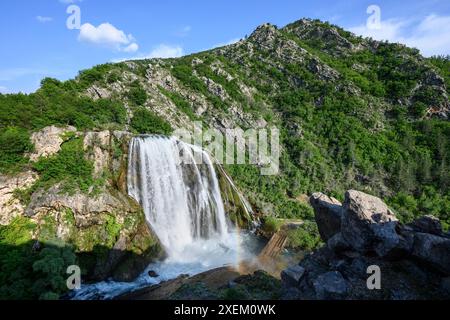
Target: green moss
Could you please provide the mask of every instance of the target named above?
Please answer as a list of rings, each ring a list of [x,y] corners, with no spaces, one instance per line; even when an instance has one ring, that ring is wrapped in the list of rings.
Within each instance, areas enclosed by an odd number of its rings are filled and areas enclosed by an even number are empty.
[[[36,229],[36,225],[31,219],[24,217],[20,217],[15,218],[8,226],[0,226],[0,238],[1,244],[19,246],[27,243],[31,240],[32,232]]]
[[[74,214],[72,210],[70,209],[66,209],[64,212],[64,219],[65,223],[71,226],[75,226],[76,222]]]
[[[108,242],[113,245],[117,240],[121,230],[123,226],[116,222],[116,220],[115,216],[109,215],[106,218],[106,231],[108,235]]]
[[[39,228],[39,240],[43,242],[48,242],[55,241],[57,238],[57,225],[56,220],[54,216],[50,214],[47,214],[42,220],[40,223]]]

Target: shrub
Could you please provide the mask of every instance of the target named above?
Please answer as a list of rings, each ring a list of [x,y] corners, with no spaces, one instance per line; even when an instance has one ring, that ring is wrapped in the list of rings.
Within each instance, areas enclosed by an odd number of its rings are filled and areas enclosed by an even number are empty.
[[[23,164],[28,162],[24,155],[32,150],[33,146],[30,140],[30,134],[24,129],[16,127],[9,127],[2,130],[0,128],[0,173],[9,173],[18,169]]]
[[[137,80],[133,82],[127,96],[131,103],[136,106],[143,106],[146,102],[148,98],[147,93]]]
[[[296,248],[309,251],[317,248],[321,244],[321,240],[316,223],[309,221],[305,221],[303,225],[296,229],[288,231],[288,245],[293,248]]]
[[[265,216],[263,227],[262,227],[264,231],[270,234],[273,234],[279,231],[281,227],[282,224],[279,219],[276,218],[271,216],[267,216],[266,218]]]
[[[137,133],[142,134],[157,134],[170,135],[173,130],[171,126],[163,119],[152,112],[148,110],[143,108],[138,108],[134,113],[134,115],[131,121],[131,126]]]
[[[83,141],[79,138],[75,138],[63,144],[59,153],[58,154],[48,158],[42,158],[32,166],[40,174],[40,178],[31,189],[37,190],[39,188],[47,188],[55,184],[55,183],[63,181],[67,191],[72,191],[76,189],[87,192],[89,188],[94,182],[92,176],[93,168],[93,164],[85,159],[84,154]]]
[[[42,300],[57,300],[61,294],[68,291],[65,278],[67,277],[66,271],[69,266],[74,265],[76,261],[76,257],[71,247],[67,247],[59,244],[53,244],[46,247],[37,255],[37,259],[32,266],[36,279],[33,284],[32,289],[34,294]]]

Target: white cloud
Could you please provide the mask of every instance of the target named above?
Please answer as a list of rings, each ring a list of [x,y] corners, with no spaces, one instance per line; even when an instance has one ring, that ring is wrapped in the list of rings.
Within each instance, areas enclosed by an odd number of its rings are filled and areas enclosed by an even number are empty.
[[[8,93],[8,89],[6,87],[2,86],[0,86],[0,93],[4,93],[2,94],[7,93]]]
[[[96,27],[89,23],[86,23],[81,26],[80,31],[78,38],[79,41],[93,44],[112,48],[119,51],[130,52],[134,52],[138,50],[138,46],[134,38],[131,34],[126,34],[109,23],[104,23]]]
[[[371,29],[364,25],[349,28],[353,33],[367,37],[371,37],[377,40],[387,40],[391,42],[396,42],[405,44],[411,47],[418,48],[424,56],[439,55],[445,55],[450,54],[450,16],[440,16],[432,14],[420,20],[406,19],[391,19],[382,21],[380,29]]]
[[[131,43],[130,45],[122,49],[123,52],[129,53],[133,53],[138,51],[139,49],[139,45],[135,43]]]
[[[369,28],[365,25],[361,25],[356,27],[349,28],[350,31],[358,35],[365,37],[372,37],[373,39],[383,41],[381,40],[396,41],[400,38],[401,29],[405,27],[408,23],[403,20],[396,20],[392,19],[390,20],[382,21],[379,28]]]
[[[237,38],[233,38],[235,39],[232,39],[226,42],[220,43],[215,44],[213,47],[214,48],[215,48],[231,45],[236,43],[240,41],[242,39]]]
[[[160,44],[157,46],[155,46],[153,50],[148,54],[140,54],[136,56],[129,58],[114,59],[112,62],[121,62],[129,60],[140,60],[158,58],[174,58],[183,56],[185,54],[183,49],[181,46],[175,45],[175,46],[164,44]]]
[[[53,18],[51,17],[42,16],[38,16],[36,17],[37,21],[38,21],[42,23],[45,23],[53,21]]]
[[[164,44],[160,44],[151,51],[145,58],[171,58],[180,57],[184,55],[184,51],[182,47],[180,46],[173,46]]]

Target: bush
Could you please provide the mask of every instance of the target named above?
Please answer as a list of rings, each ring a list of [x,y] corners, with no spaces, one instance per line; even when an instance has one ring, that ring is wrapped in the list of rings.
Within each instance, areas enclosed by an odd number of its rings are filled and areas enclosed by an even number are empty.
[[[321,244],[321,240],[316,223],[309,221],[305,221],[303,225],[296,229],[288,231],[288,245],[293,248],[296,248],[310,251],[315,249]]]
[[[273,234],[279,231],[281,227],[282,223],[279,219],[276,218],[271,216],[268,216],[264,218],[264,221],[262,229],[266,232],[270,234]]]
[[[146,102],[148,98],[147,93],[137,80],[133,82],[127,96],[131,103],[136,106],[143,106]]]
[[[31,235],[36,226],[30,219],[22,217],[17,217],[9,226],[0,226],[0,299],[6,300],[21,299],[57,299],[68,290],[66,286],[66,270],[68,266],[76,264],[76,257],[71,247],[67,247],[59,244],[49,243],[41,243],[41,251],[37,250],[34,246]]]
[[[37,278],[32,287],[34,294],[42,300],[54,300],[58,299],[60,295],[68,290],[65,279],[67,276],[66,271],[68,267],[75,264],[76,258],[72,248],[57,244],[54,244],[45,248],[37,255],[37,259],[32,266],[34,272]]]
[[[18,169],[23,164],[28,162],[24,155],[32,150],[33,146],[30,140],[30,134],[24,129],[16,127],[9,127],[2,130],[0,128],[0,173],[10,173]]]
[[[159,87],[160,91],[167,97],[183,112],[187,115],[188,115],[191,120],[196,120],[197,118],[190,104],[179,94],[178,93],[169,91],[161,87]]]
[[[172,127],[163,119],[152,112],[148,110],[143,108],[138,108],[134,113],[134,115],[131,121],[131,126],[137,133],[142,134],[157,134],[170,135],[173,131]]]
[[[74,138],[63,144],[59,153],[58,154],[48,158],[42,158],[32,166],[40,174],[40,178],[31,189],[36,190],[40,188],[47,188],[55,184],[55,183],[63,181],[66,191],[72,191],[78,189],[82,191],[87,192],[90,186],[94,184],[94,181],[92,176],[93,168],[92,162],[86,160],[84,156],[83,141],[79,138]]]

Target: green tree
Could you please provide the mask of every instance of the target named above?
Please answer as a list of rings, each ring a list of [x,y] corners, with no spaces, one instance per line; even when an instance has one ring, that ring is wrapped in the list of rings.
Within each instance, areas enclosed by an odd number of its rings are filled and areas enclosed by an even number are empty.
[[[142,134],[157,134],[170,135],[173,130],[171,126],[163,119],[152,112],[148,110],[143,108],[138,108],[134,113],[134,115],[131,121],[131,126],[137,133]]]

